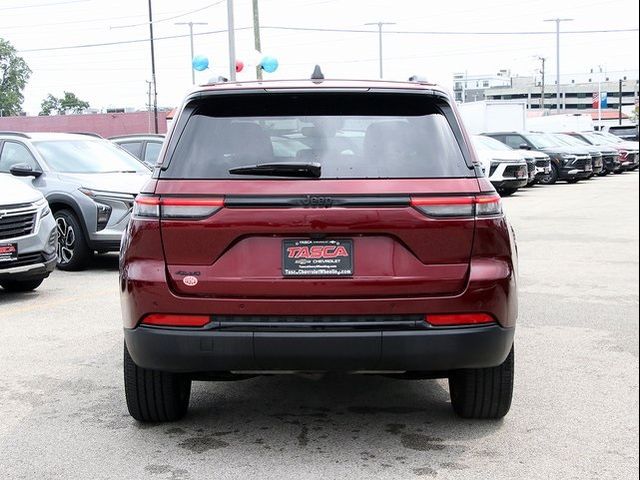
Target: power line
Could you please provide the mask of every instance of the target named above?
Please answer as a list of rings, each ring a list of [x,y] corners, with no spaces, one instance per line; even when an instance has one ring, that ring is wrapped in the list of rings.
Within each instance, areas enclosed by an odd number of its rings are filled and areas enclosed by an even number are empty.
[[[69,0],[65,1],[51,3],[46,3],[34,4],[0,8],[0,11],[18,10],[21,9],[35,8],[48,7],[68,4],[79,3],[83,3],[91,0]]]
[[[385,33],[394,34],[429,35],[524,35],[551,35],[556,33],[549,31],[505,31],[501,32],[473,31],[411,31],[385,30]],[[263,26],[262,29],[303,31],[328,32],[368,33],[378,33],[378,30],[364,29],[312,28],[314,27],[297,27],[275,26]],[[602,33],[638,32],[640,29],[636,28],[629,28],[627,29],[586,30],[563,31],[562,34],[579,34]]]
[[[144,38],[140,39],[126,40],[121,41],[97,43],[91,44],[83,44],[66,46],[19,50],[19,53],[63,50],[84,48],[99,47],[117,45],[130,44],[148,42],[149,38]],[[184,38],[189,37],[188,33],[187,34],[174,35],[159,37],[155,37],[154,41]],[[194,36],[208,35],[222,33],[227,33],[226,29],[221,30],[217,30],[205,32],[194,33]],[[252,27],[242,27],[234,29],[237,31],[250,29]]]
[[[221,4],[226,0],[221,0],[205,6],[198,9],[187,12],[170,17],[165,18],[153,21],[152,23],[159,23],[179,18],[208,9],[212,7]],[[112,29],[117,29],[134,27],[141,26],[146,26],[151,22],[145,22],[143,23],[127,25],[115,26],[109,27]]]
[[[520,35],[556,35],[553,31],[506,32],[473,32],[451,31],[399,31],[385,30],[385,33],[392,34],[412,34],[435,35],[511,35],[515,36]],[[148,37],[142,39],[138,39],[109,42],[52,47],[29,49],[23,49],[18,52],[23,53],[75,49],[139,43],[148,41]],[[323,32],[358,33],[365,33],[378,34],[378,30],[352,29],[330,29],[299,27],[265,26],[261,26],[261,29],[280,30],[312,31]],[[640,31],[638,28],[623,29],[583,30],[563,31],[562,34],[620,33]],[[226,33],[227,29],[195,33],[194,36],[208,35],[222,33]],[[165,40],[181,38],[185,38],[189,35],[173,35],[171,36],[157,37],[156,40]],[[233,30],[238,31],[251,29],[253,27],[238,27]]]

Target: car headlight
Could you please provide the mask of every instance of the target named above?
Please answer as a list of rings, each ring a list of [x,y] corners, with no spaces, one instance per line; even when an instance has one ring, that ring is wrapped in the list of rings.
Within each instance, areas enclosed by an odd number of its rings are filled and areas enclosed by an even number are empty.
[[[133,203],[134,195],[124,193],[101,191],[82,187],[78,190],[91,199],[96,204],[96,216],[97,222],[96,227],[98,231],[103,230],[107,225],[112,213],[113,208],[111,204],[118,202],[123,204],[128,210]]]
[[[47,199],[43,198],[42,199],[37,201],[34,205],[37,207],[40,212],[41,218],[42,218],[52,213],[51,212]]]

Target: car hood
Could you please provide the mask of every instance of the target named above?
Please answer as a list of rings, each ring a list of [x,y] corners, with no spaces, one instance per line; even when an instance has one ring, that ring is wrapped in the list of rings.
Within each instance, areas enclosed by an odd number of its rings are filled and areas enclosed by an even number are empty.
[[[531,151],[527,151],[527,154],[531,156],[537,160],[545,160],[549,158],[549,157],[546,153],[539,151],[533,150],[529,150]]]
[[[76,183],[83,187],[94,190],[118,193],[124,193],[137,195],[142,187],[150,179],[150,173],[91,173],[87,174],[69,173],[58,173],[59,178],[64,181],[71,181]]]
[[[552,147],[548,147],[541,149],[543,151],[548,154],[558,154],[579,155],[589,155],[589,150],[585,148],[580,147],[568,146],[556,146]]]
[[[528,156],[528,152],[521,152],[517,150],[486,150],[478,150],[479,155],[484,159],[498,161],[517,161],[524,160]]]
[[[43,198],[42,194],[27,184],[8,174],[4,174],[0,173],[0,207],[8,205],[24,203],[31,203],[39,200]]]

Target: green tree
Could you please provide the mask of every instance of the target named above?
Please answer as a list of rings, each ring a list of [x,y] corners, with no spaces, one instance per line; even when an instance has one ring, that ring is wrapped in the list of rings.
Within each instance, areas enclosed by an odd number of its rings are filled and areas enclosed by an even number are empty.
[[[15,48],[7,41],[0,38],[0,116],[4,116],[17,115],[21,112],[21,108],[24,98],[22,93],[31,74],[31,71],[25,61],[17,55]]]
[[[48,94],[41,104],[41,110],[40,114],[45,116],[55,114],[64,115],[70,113],[80,113],[84,110],[90,107],[89,103],[78,98],[74,93],[65,91],[63,97],[59,98],[51,94]]]

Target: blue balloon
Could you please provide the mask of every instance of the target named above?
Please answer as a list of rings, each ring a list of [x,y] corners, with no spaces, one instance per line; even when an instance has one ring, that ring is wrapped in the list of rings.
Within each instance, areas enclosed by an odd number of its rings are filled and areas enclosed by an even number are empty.
[[[209,61],[207,57],[200,55],[198,55],[192,58],[192,66],[194,70],[198,71],[202,71],[206,70],[209,66]]]
[[[276,71],[279,65],[277,58],[266,56],[261,59],[260,65],[264,71],[268,73],[272,73]]]

